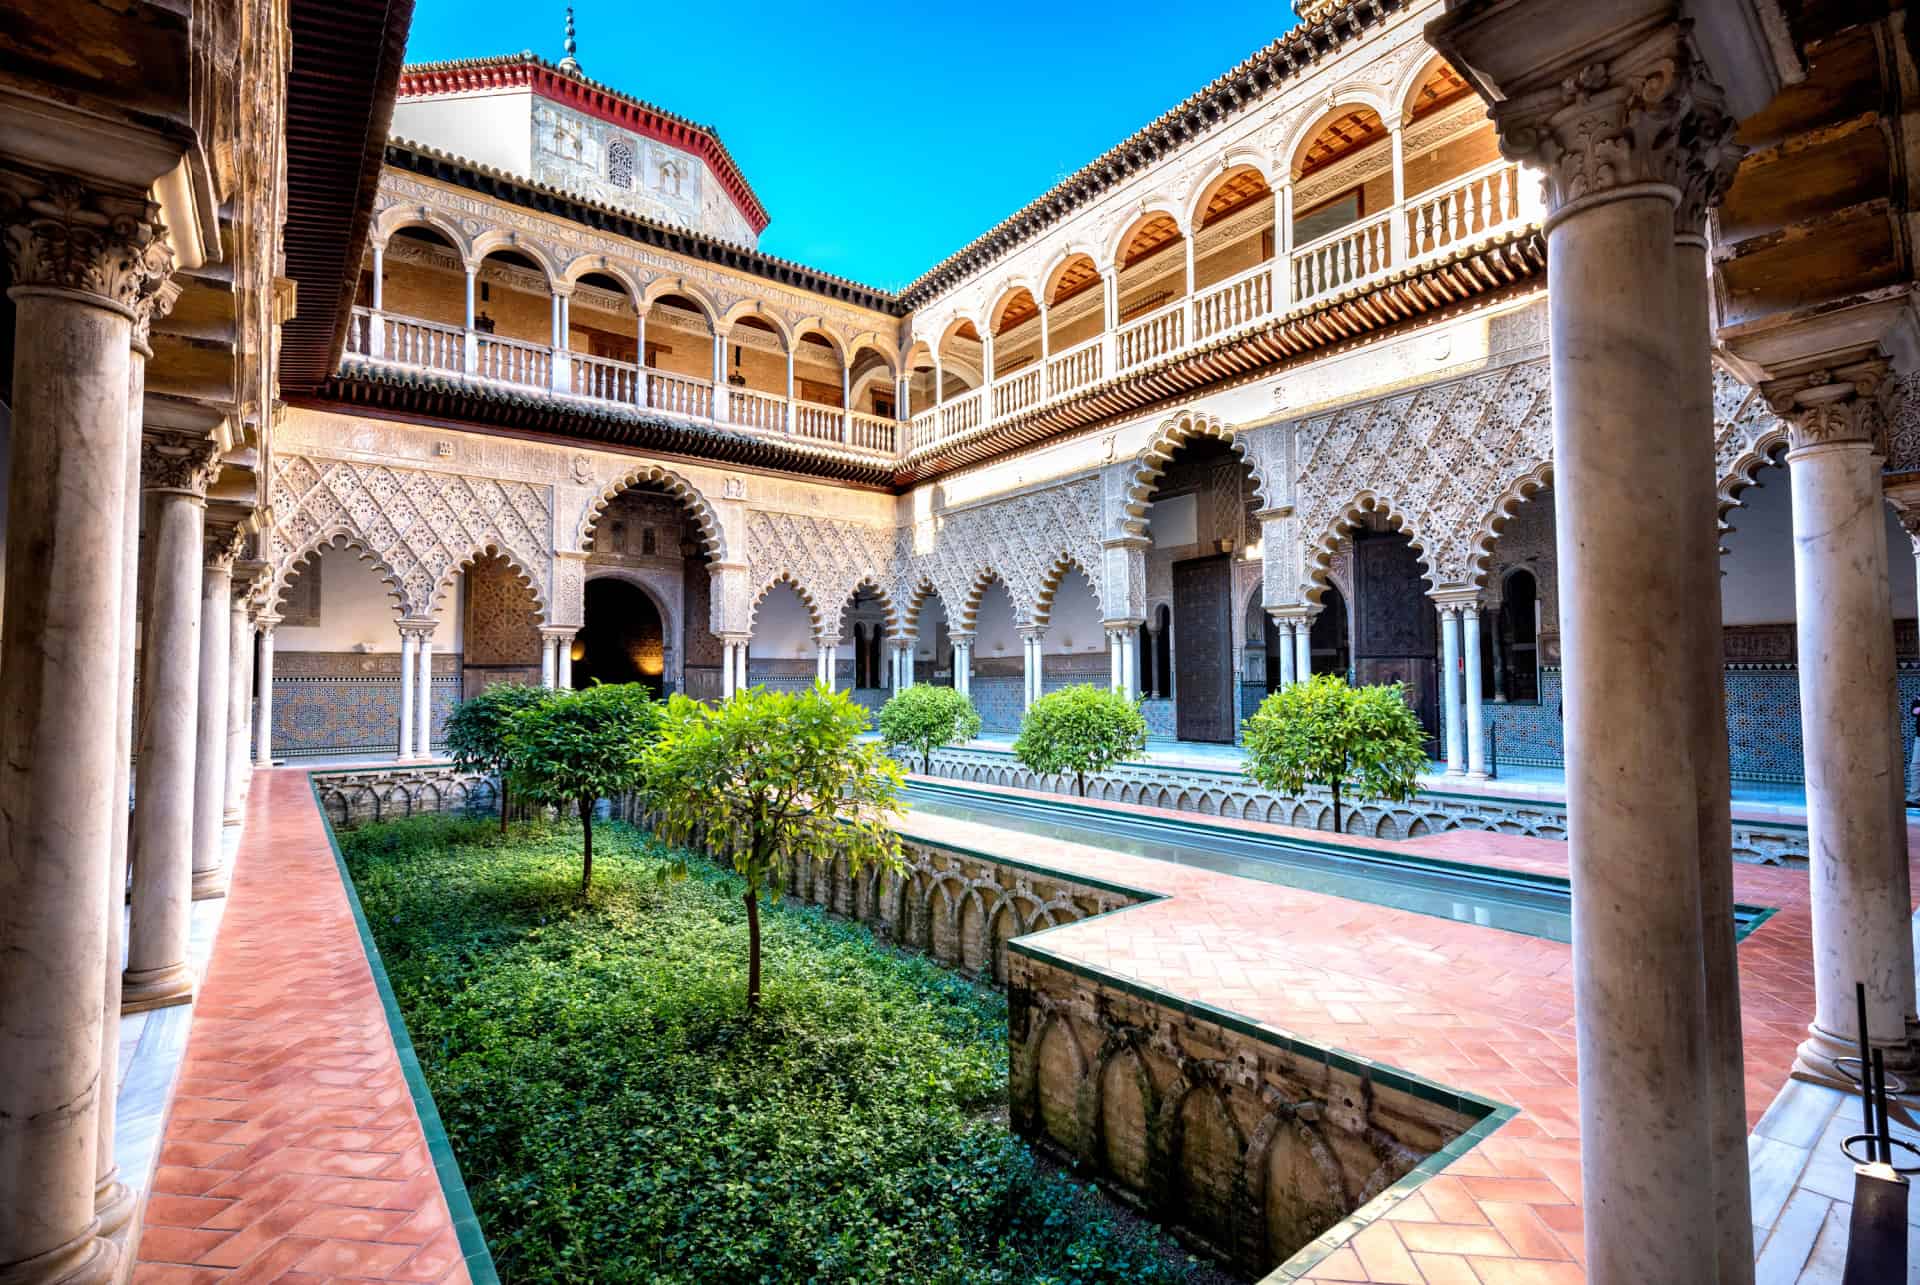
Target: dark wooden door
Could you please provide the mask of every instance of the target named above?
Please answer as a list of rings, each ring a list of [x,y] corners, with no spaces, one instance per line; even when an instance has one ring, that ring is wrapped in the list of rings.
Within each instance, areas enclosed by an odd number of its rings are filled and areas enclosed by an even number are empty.
[[[1439,722],[1437,621],[1434,606],[1426,594],[1418,558],[1405,534],[1357,533],[1354,541],[1355,615],[1353,654],[1357,681],[1362,684],[1405,683],[1408,700],[1430,736],[1429,754],[1435,751]]]
[[[1172,568],[1176,722],[1177,737],[1182,740],[1231,743],[1234,735],[1230,556],[1221,555],[1175,563]]]

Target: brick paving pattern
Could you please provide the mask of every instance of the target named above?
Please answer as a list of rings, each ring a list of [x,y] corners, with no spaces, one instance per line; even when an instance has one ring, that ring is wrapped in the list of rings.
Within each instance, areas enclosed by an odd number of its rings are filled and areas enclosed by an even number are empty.
[[[226,915],[200,994],[179,1086],[166,1127],[133,1279],[137,1285],[171,1285],[175,1282],[317,1282],[341,1279],[404,1282],[466,1282],[469,1278],[344,890],[303,770],[256,772]]]

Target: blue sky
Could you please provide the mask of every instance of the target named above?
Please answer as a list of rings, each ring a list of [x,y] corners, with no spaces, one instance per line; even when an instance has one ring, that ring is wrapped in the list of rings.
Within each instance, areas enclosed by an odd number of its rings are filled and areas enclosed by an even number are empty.
[[[885,288],[898,288],[1285,30],[1294,21],[1286,0],[1215,0],[1189,20],[1178,5],[982,2],[961,6],[718,3],[642,6],[627,0],[575,0],[580,60],[586,75],[717,129],[773,218],[760,244],[771,253]],[[407,58],[417,62],[531,50],[556,62],[562,56],[563,4],[519,0],[418,0]]]

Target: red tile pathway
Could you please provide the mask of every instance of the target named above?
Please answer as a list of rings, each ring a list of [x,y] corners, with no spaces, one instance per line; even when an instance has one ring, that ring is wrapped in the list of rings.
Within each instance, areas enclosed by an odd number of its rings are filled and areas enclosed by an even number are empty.
[[[193,1016],[190,1040],[165,1132],[133,1278],[137,1285],[183,1282],[318,1282],[330,1279],[465,1283],[469,1278],[329,844],[303,770],[257,772],[224,920]]]
[[[914,834],[1169,894],[1167,899],[1056,929],[1046,939],[1050,950],[1520,1108],[1514,1119],[1306,1274],[1315,1282],[1391,1282],[1397,1285],[1557,1285],[1584,1280],[1571,948],[1564,944],[940,817],[910,816],[904,828]],[[1779,911],[1739,946],[1749,1124],[1756,1123],[1783,1084],[1812,1009],[1810,913],[1806,872],[1735,864],[1735,896]],[[1454,831],[1403,843],[1351,838],[1353,844],[1565,877],[1568,851],[1564,842],[1470,831]],[[1341,836],[1236,820],[1233,828],[1340,843]],[[1087,806],[1195,820],[1191,814],[1092,802]]]

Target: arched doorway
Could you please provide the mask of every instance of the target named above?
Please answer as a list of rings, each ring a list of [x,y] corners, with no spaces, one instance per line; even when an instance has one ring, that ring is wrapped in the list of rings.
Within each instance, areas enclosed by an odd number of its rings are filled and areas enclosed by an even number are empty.
[[[642,683],[657,698],[665,693],[665,646],[664,625],[659,609],[648,594],[637,586],[617,578],[605,577],[589,580],[585,587],[585,625],[574,640],[573,681],[575,688],[585,688],[597,681],[605,684]]]
[[[1361,528],[1353,532],[1353,571],[1356,602],[1353,665],[1357,682],[1364,685],[1405,684],[1407,699],[1429,734],[1429,755],[1437,752],[1440,725],[1439,696],[1438,634],[1436,611],[1425,590],[1422,564],[1405,532]]]
[[[1352,666],[1350,627],[1347,604],[1339,589],[1329,587],[1321,596],[1319,614],[1312,619],[1309,638],[1311,674],[1330,674],[1346,677],[1350,675]]]

